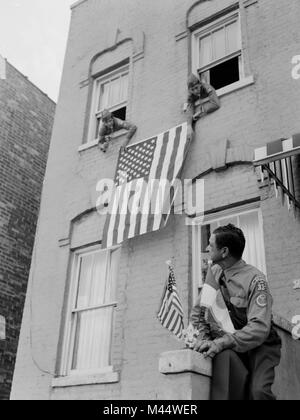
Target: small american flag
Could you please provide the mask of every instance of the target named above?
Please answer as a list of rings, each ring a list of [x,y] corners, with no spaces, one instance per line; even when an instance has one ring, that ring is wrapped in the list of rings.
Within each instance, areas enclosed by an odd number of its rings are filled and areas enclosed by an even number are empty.
[[[170,185],[174,185],[175,181],[179,176],[188,150],[189,142],[187,135],[187,124],[184,123],[154,137],[128,147],[120,151],[115,178],[115,189],[109,206],[103,233],[102,248],[107,248],[120,243],[127,239],[160,229],[166,225],[175,198],[176,192],[170,194]]]
[[[181,339],[184,327],[183,318],[183,311],[182,307],[177,290],[176,285],[174,270],[170,264],[169,266],[169,273],[161,301],[159,310],[157,316],[161,324],[170,331],[175,334],[177,338]]]

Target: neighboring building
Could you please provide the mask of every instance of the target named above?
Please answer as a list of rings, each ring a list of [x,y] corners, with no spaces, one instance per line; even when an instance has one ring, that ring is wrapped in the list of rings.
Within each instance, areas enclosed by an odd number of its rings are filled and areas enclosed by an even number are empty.
[[[2,339],[0,343],[0,399],[9,399],[24,304],[29,273],[43,182],[55,110],[55,103],[34,85],[26,77],[0,56],[0,314],[3,320]]]
[[[26,301],[12,393],[13,399],[157,399],[164,384],[162,376],[158,371],[158,359],[161,352],[183,348],[158,322],[156,315],[166,275],[166,260],[174,256],[175,272],[186,320],[203,279],[202,256],[212,229],[219,224],[231,221],[243,229],[247,237],[246,260],[266,272],[274,298],[274,308],[280,328],[289,327],[293,316],[300,313],[300,292],[292,287],[300,272],[299,159],[298,136],[281,152],[270,148],[257,152],[258,163],[253,165],[255,150],[281,138],[289,138],[300,131],[298,111],[300,107],[299,81],[292,77],[292,57],[299,53],[300,37],[299,31],[300,7],[298,0],[201,0],[134,1],[130,0],[82,0],[74,4],[60,95],[48,163],[36,243],[36,255]],[[184,179],[205,179],[205,217],[203,226],[196,225],[198,213],[187,223],[185,215],[173,215],[165,229],[128,240],[121,247],[102,251],[101,243],[105,218],[96,212],[97,184],[100,179],[114,177],[120,147],[124,141],[124,131],[115,135],[106,154],[98,150],[96,137],[101,111],[106,108],[137,125],[138,129],[132,143],[152,137],[185,121],[184,104],[187,98],[187,79],[190,71],[204,73],[216,89],[221,101],[221,108],[199,120],[195,127],[195,136],[184,167]],[[299,350],[293,350],[298,343],[282,330],[286,340],[283,350],[282,368],[278,370],[276,389],[280,398],[299,397]],[[268,163],[276,151],[277,164],[286,157],[288,177],[277,173],[283,184],[276,191],[273,184],[260,174],[260,166]],[[291,200],[280,199],[281,189],[285,186]],[[294,364],[289,366],[287,359],[292,353]],[[290,156],[294,167],[290,171]]]

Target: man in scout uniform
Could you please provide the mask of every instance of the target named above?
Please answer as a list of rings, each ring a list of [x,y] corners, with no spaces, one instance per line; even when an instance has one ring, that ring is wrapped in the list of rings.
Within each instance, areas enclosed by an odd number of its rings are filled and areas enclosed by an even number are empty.
[[[123,147],[125,149],[129,142],[135,133],[137,129],[135,125],[127,121],[122,120],[113,116],[111,112],[105,109],[102,113],[101,119],[102,123],[99,130],[98,137],[98,143],[101,151],[105,153],[109,145],[111,138],[111,134],[121,129],[124,129],[128,131],[126,138],[126,141]]]
[[[210,113],[214,112],[220,108],[220,101],[218,97],[214,88],[202,78],[201,81],[198,77],[193,74],[191,74],[188,79],[188,88],[187,107],[186,111],[187,113],[188,131],[190,135],[193,131],[193,124],[199,119]],[[196,106],[199,109],[196,113]]]
[[[190,319],[193,326],[198,329],[200,333],[193,349],[209,357],[213,358],[213,373],[211,399],[217,400],[232,399],[275,400],[271,389],[275,375],[274,371],[280,360],[281,340],[274,329],[272,321],[272,297],[264,274],[254,267],[245,263],[241,258],[245,247],[245,238],[242,231],[231,224],[227,226],[220,227],[215,230],[211,236],[208,248],[212,262],[214,276],[220,287],[226,305],[235,330],[233,334],[226,333],[208,321],[205,308],[201,307],[199,298],[191,313]]]

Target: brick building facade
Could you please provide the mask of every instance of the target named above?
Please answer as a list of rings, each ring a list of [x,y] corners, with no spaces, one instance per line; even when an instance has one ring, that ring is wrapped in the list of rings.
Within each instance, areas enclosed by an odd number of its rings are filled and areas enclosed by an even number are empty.
[[[245,230],[248,245],[245,258],[266,272],[274,298],[274,311],[287,326],[300,309],[300,294],[292,285],[299,275],[300,211],[295,212],[275,196],[274,185],[260,179],[259,170],[253,167],[254,150],[280,138],[288,138],[300,131],[297,113],[300,104],[299,81],[292,77],[292,58],[298,53],[300,36],[297,30],[300,14],[299,1],[269,0],[190,0],[138,1],[83,0],[74,4],[60,95],[46,175],[39,227],[36,238],[36,253],[25,308],[13,387],[12,398],[39,399],[158,399],[164,383],[158,371],[158,357],[162,351],[182,348],[157,321],[156,314],[166,275],[165,260],[174,257],[175,271],[186,320],[202,280],[201,260],[208,234],[216,225],[233,221]],[[183,178],[205,180],[205,216],[203,226],[186,222],[186,215],[173,215],[165,229],[125,241],[121,250],[99,251],[105,218],[95,211],[98,180],[114,177],[120,147],[124,141],[124,132],[116,134],[106,155],[100,151],[95,137],[101,110],[104,106],[135,123],[139,129],[131,143],[149,138],[186,121],[187,76],[198,71],[216,85],[221,104],[219,110],[199,120],[195,126],[195,137],[185,164]],[[115,289],[100,302],[88,302],[88,287],[101,287],[93,282],[95,270],[100,270],[102,283]],[[293,155],[295,191],[299,198],[299,158]],[[98,365],[85,346],[83,338],[99,351]],[[276,387],[280,397],[289,397],[289,388]],[[295,383],[299,383],[299,374],[292,368]],[[103,343],[96,343],[100,327]],[[197,220],[197,214],[189,220]]]
[[[16,355],[31,259],[43,181],[46,164],[55,109],[55,104],[23,75],[0,56],[0,196],[0,314],[5,320],[5,331],[6,339],[0,341],[0,398],[5,400],[9,397]]]

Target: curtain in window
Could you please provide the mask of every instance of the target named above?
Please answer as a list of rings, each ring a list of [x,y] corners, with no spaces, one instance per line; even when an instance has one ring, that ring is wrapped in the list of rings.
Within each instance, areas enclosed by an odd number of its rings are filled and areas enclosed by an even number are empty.
[[[259,223],[258,212],[254,212],[239,216],[240,222],[239,224],[245,236],[246,240],[246,245],[243,257],[244,260],[248,263],[255,266],[263,272],[265,272],[265,267],[264,248],[262,240],[262,230]]]
[[[95,310],[86,311],[77,314],[77,324],[74,349],[72,369],[80,370],[81,369],[87,370],[98,369],[104,367],[109,366],[110,362],[111,323],[113,307],[109,305],[109,307],[100,308]]]
[[[100,95],[98,105],[97,112],[101,111],[104,109],[109,109],[114,107],[127,101],[128,89],[128,74],[123,74],[112,79],[107,82],[101,84],[99,94]]]
[[[78,289],[76,304],[76,312],[73,313],[73,325],[75,332],[72,362],[72,370],[89,370],[102,368],[110,365],[110,352],[112,329],[113,310],[115,306],[111,305],[115,299],[115,284],[120,251],[118,250],[109,253],[100,251],[95,253],[80,257],[80,265]]]
[[[236,52],[240,47],[239,43],[238,24],[238,20],[234,21],[222,26],[206,35],[199,38],[199,46],[200,50],[199,59],[199,68],[203,67],[232,53]]]
[[[263,272],[266,273],[265,262],[265,253],[263,241],[263,234],[258,211],[252,211],[246,213],[221,219],[201,227],[201,253],[194,255],[198,260],[195,265],[197,271],[195,274],[199,282],[200,287],[205,279],[206,268],[205,265],[205,261],[208,257],[206,250],[210,236],[216,228],[227,225],[230,223],[240,228],[243,232],[245,236],[246,242],[245,250],[242,258],[249,264],[253,265]],[[198,232],[200,233],[200,228]]]

